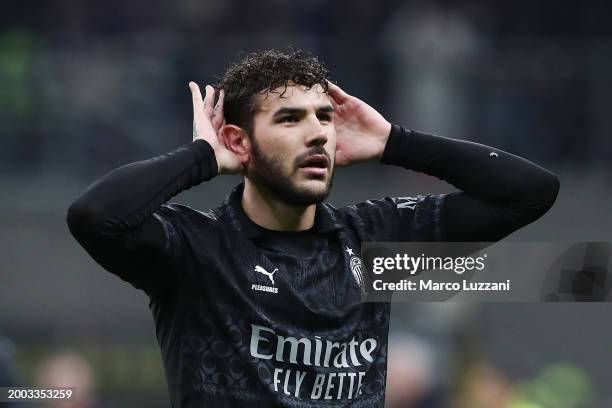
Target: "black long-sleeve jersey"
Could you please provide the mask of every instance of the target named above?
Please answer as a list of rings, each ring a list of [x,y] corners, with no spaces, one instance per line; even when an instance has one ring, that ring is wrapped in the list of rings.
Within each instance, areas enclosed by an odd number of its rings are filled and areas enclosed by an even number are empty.
[[[359,255],[362,241],[495,241],[540,217],[553,205],[560,184],[553,174],[517,156],[479,144],[428,135],[393,125],[381,162],[421,171],[452,183],[462,192],[448,194],[372,200],[340,209],[326,203],[317,204],[314,227],[304,232],[268,231],[249,220],[241,206],[242,185],[236,187],[222,206],[205,212],[177,204],[165,204],[171,197],[217,175],[217,164],[211,145],[200,139],[159,157],[123,166],[95,182],[70,206],[67,219],[71,233],[101,266],[148,294],[163,358],[172,406],[185,408],[202,407],[383,407],[384,401],[390,304],[361,302],[361,291],[351,271],[351,262]]]

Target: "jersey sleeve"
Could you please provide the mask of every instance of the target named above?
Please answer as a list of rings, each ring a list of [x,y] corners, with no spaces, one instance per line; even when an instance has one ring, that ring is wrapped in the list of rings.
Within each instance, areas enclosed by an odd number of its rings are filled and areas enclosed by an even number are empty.
[[[71,233],[92,258],[105,269],[151,295],[159,295],[173,287],[182,257],[184,241],[181,231],[172,220],[172,210],[163,204],[177,194],[217,175],[217,164],[213,149],[207,142],[199,140],[161,156],[123,166],[109,173],[91,185],[68,209],[67,222]]]
[[[398,197],[394,198],[388,197],[376,200],[370,200],[353,206],[365,237],[371,241],[419,241],[423,242],[434,241],[440,241],[442,237],[441,220],[441,214],[446,196],[444,193],[437,195],[420,195],[412,197]]]
[[[402,217],[404,239],[406,228],[410,227],[409,237],[425,240],[489,242],[497,241],[516,230],[536,220],[547,212],[555,202],[559,189],[559,179],[547,170],[523,158],[489,146],[471,142],[441,137],[404,129],[393,125],[382,159],[382,163],[395,165],[427,174],[448,182],[460,190],[456,193],[413,200],[407,199],[396,200],[400,208],[396,208],[398,212],[413,207],[413,218],[408,226],[405,220],[411,217]]]
[[[96,262],[105,269],[137,288],[143,290],[150,295],[160,294],[161,288],[172,288],[174,279],[173,272],[177,267],[183,243],[175,227],[162,212],[158,211],[152,215],[140,226],[132,231],[109,235],[86,230],[86,226],[82,227],[72,224],[71,230],[79,243]]]

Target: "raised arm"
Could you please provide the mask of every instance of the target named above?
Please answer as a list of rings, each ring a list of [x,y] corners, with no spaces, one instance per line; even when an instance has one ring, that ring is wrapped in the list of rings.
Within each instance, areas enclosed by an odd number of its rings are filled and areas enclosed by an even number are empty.
[[[397,165],[437,177],[450,183],[462,191],[450,194],[445,199],[441,222],[442,241],[496,241],[542,216],[554,204],[559,188],[559,182],[556,176],[548,171],[524,159],[506,152],[481,144],[430,135],[393,126],[381,162]]]
[[[496,241],[543,215],[554,204],[559,188],[559,181],[554,174],[522,158],[500,150],[480,144],[430,135],[389,124],[378,112],[362,101],[345,93],[338,86],[329,83],[329,91],[334,107],[337,136],[337,164],[345,165],[368,160],[379,160],[383,163],[397,165],[437,177],[450,183],[462,191],[444,196],[439,223],[441,233],[439,239],[445,241]]]
[[[101,266],[137,287],[152,293],[169,281],[168,271],[180,256],[181,238],[170,221],[159,211],[161,206],[173,196],[221,173],[237,172],[238,164],[218,140],[217,133],[223,123],[223,96],[221,92],[217,105],[213,109],[214,91],[212,87],[207,87],[204,101],[196,84],[190,83],[194,109],[194,141],[171,152],[151,159],[129,164],[114,170],[92,184],[68,209],[67,218],[68,227],[75,238]]]

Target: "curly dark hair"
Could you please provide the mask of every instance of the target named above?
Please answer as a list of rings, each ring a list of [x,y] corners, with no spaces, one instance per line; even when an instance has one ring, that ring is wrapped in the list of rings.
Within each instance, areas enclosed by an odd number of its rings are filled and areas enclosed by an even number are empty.
[[[298,50],[287,53],[274,50],[268,50],[247,54],[239,63],[231,64],[217,85],[217,91],[223,89],[225,94],[224,101],[224,115],[227,123],[234,124],[244,129],[248,134],[252,134],[254,113],[257,107],[256,95],[271,92],[280,87],[285,87],[280,96],[284,95],[289,82],[310,88],[317,84],[321,85],[324,91],[328,90],[327,80],[328,76],[328,69],[314,57],[304,51]]]

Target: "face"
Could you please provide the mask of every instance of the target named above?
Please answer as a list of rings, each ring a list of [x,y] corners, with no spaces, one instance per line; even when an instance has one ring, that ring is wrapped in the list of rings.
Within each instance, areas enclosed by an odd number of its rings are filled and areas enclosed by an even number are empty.
[[[252,182],[260,188],[265,189],[277,199],[292,205],[304,206],[322,201],[328,194],[331,187],[335,159],[336,135],[333,120],[333,109],[330,99],[321,86],[317,85],[309,89],[300,85],[287,86],[285,94],[281,97],[284,87],[278,88],[273,92],[258,96],[259,102],[254,115],[253,132],[251,139],[251,152],[247,175]]]

